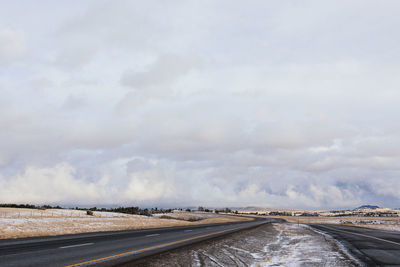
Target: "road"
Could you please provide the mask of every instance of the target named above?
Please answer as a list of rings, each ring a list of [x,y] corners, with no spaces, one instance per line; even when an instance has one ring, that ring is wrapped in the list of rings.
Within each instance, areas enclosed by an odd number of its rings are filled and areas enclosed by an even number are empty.
[[[13,266],[81,266],[89,265],[104,266],[111,266],[127,262],[174,248],[241,230],[269,222],[274,219],[257,219],[253,221],[220,224],[216,224],[176,227],[140,230],[122,231],[58,236],[48,237],[0,240],[0,266],[4,267]]]
[[[352,254],[358,258],[368,266],[400,266],[400,233],[396,232],[357,227],[334,225],[311,224],[311,226],[328,234],[340,241],[349,249]]]

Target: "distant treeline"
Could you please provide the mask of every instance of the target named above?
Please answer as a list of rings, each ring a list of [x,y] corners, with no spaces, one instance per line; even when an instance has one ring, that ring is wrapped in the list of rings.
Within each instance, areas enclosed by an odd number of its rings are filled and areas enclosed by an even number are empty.
[[[128,207],[108,208],[101,208],[93,207],[88,209],[84,209],[76,207],[75,209],[82,210],[100,211],[111,212],[140,215],[151,216],[153,215],[151,214],[162,213],[168,213],[172,212],[172,209],[160,209],[156,207],[155,208],[147,209],[149,208],[142,209],[137,206],[133,206],[135,207]]]
[[[1,204],[0,202],[0,207],[13,208],[19,208],[36,209],[64,209],[60,206],[56,206],[44,205],[39,206],[28,204]]]
[[[148,208],[141,209],[140,207],[136,206],[130,207],[106,208],[96,208],[98,207],[84,208],[78,207],[72,208],[68,208],[68,209],[96,211],[111,212],[130,214],[141,215],[152,216],[152,214],[163,213],[170,213],[174,210],[179,210],[183,211],[183,208],[170,209],[156,208],[158,207],[148,209]],[[0,207],[15,208],[41,209],[66,209],[58,205],[56,206],[46,205],[42,205],[20,204],[1,204],[0,202]],[[238,214],[238,211],[233,211],[229,208],[219,209],[213,209],[215,210],[205,208],[200,206],[196,209],[199,211],[206,212],[210,212],[221,213],[219,212],[228,213],[234,213]],[[188,208],[184,211],[191,212],[192,210]]]
[[[137,206],[133,206],[135,207],[129,207],[107,208],[96,208],[98,207],[86,208],[76,207],[71,209],[80,210],[101,211],[108,212],[112,212],[130,214],[141,215],[152,216],[152,214],[161,213],[168,213],[172,212],[172,209],[160,209],[156,207],[155,208],[147,209],[148,208],[142,209]],[[57,206],[45,205],[20,204],[1,204],[0,202],[0,207],[12,208],[16,208],[39,209],[64,209],[64,208],[58,205]]]

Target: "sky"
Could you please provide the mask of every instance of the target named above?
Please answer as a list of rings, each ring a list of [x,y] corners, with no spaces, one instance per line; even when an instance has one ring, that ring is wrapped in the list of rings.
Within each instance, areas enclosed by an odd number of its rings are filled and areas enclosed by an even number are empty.
[[[0,1],[0,203],[18,203],[105,206],[109,205],[174,207],[197,206],[222,207],[256,206],[274,208],[333,209],[356,207],[363,204],[400,208],[400,68],[399,1],[340,0],[336,1],[166,1]]]

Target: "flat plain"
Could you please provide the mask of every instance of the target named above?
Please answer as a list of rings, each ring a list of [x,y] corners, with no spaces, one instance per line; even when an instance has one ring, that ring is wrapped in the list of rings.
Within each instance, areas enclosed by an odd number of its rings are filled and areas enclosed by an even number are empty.
[[[134,215],[110,212],[101,212],[95,211],[92,216],[86,214],[85,210],[59,209],[49,209],[45,210],[13,208],[0,208],[0,239],[31,237],[96,232],[141,229],[180,226],[231,222],[251,220],[252,219],[237,216],[209,213],[198,213],[179,211],[150,217],[141,215]]]

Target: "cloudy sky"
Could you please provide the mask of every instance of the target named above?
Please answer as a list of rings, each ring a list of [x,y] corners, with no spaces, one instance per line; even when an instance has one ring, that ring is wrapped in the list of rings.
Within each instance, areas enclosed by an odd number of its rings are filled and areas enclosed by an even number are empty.
[[[399,1],[223,1],[0,1],[0,202],[75,205],[128,205],[174,207],[179,206],[249,206],[308,208],[344,208],[367,204],[400,208],[400,34]]]

